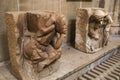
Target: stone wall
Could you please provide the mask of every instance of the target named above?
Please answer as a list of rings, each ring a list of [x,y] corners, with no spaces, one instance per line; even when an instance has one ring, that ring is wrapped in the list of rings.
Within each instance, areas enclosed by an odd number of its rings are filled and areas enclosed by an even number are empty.
[[[8,48],[7,35],[5,21],[5,14],[4,13],[8,11],[17,11],[18,9],[17,0],[0,0],[0,62],[9,58],[8,53]]]

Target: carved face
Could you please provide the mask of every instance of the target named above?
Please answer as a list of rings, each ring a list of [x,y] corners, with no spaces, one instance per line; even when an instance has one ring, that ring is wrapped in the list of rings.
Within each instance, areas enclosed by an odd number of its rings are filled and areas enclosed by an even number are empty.
[[[92,15],[89,20],[89,25],[88,32],[88,36],[93,39],[98,40],[99,39],[99,35],[98,30],[101,26],[102,22],[103,23],[101,18],[100,20],[96,18],[96,17]]]
[[[102,11],[98,10],[100,11],[96,11],[93,15],[90,16],[89,21],[89,30],[88,28],[89,32],[88,30],[88,36],[93,39],[98,40],[100,35],[99,31],[100,33],[100,28],[104,28],[108,23],[108,20],[106,14]]]

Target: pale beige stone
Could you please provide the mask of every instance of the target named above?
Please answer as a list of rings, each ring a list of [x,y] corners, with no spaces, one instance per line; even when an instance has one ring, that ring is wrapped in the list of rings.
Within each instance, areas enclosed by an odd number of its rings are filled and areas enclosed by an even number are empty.
[[[76,24],[76,28],[75,43],[75,48],[76,48],[84,52],[91,53],[91,52],[95,52],[99,50],[106,45],[107,45],[108,41],[110,26],[111,22],[112,24],[112,20],[111,18],[108,14],[106,10],[101,8],[80,8],[82,9],[77,9]],[[105,24],[105,20],[106,18],[106,22]],[[95,20],[94,18],[95,16]],[[104,25],[106,26],[103,26]]]
[[[54,72],[59,68],[59,61],[55,61],[58,60],[60,58],[61,54],[61,45],[63,40],[66,33],[66,24],[64,20],[64,17],[53,12],[32,12],[28,11],[30,12],[10,12],[6,13],[6,20],[8,36],[9,48],[10,56],[11,68],[12,73],[20,80],[38,80],[53,73]],[[52,21],[48,20],[52,17],[53,20],[53,16],[55,19]],[[56,37],[58,33],[61,36]],[[58,30],[59,29],[61,30]]]

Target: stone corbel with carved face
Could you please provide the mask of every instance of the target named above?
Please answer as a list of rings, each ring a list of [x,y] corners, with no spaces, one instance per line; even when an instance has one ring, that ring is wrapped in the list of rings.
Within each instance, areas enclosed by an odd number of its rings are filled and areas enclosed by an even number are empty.
[[[101,10],[97,10],[95,11],[94,11],[93,15],[90,16],[89,20],[88,35],[90,38],[96,40],[96,41],[100,39],[100,37],[103,37],[102,45],[103,47],[107,45],[108,41],[110,28],[110,24],[112,23],[112,19],[111,19],[110,15],[109,15],[103,11]]]
[[[103,9],[93,9],[87,8],[89,9],[85,8],[87,9],[78,9],[77,17],[76,26],[76,48],[85,52],[92,53],[90,52],[95,52],[99,50],[103,47],[107,45],[108,41],[110,28],[110,24],[112,23],[112,20],[109,14]],[[84,18],[80,17],[82,16],[86,18]],[[83,40],[80,40],[81,39]]]

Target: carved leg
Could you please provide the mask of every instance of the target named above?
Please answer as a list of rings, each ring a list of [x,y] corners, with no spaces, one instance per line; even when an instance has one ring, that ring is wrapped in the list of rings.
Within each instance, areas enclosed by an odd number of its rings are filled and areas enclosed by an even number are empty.
[[[49,46],[48,46],[47,50],[48,56],[49,54],[48,58],[43,61],[38,63],[38,72],[39,72],[46,66],[50,64],[61,56],[61,52],[59,48],[59,50],[55,50],[51,45]]]
[[[108,31],[104,31],[104,37],[105,35],[103,42],[103,46],[106,46],[108,44],[109,32]]]

